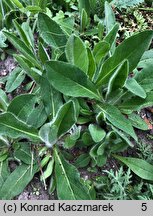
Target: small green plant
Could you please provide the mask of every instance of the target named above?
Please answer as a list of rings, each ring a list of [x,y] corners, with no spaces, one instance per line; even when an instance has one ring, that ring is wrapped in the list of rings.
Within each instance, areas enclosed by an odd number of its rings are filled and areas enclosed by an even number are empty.
[[[139,179],[135,180],[133,175],[130,169],[126,170],[128,171],[123,170],[123,166],[118,169],[120,170],[114,171],[111,169],[110,171],[106,171],[106,175],[105,176],[97,177],[94,183],[97,193],[98,199],[103,200],[105,199],[110,200],[152,200],[153,196],[153,188],[152,184],[150,184],[146,182]]]
[[[114,5],[119,9],[121,9],[125,8],[126,9],[128,7],[132,7],[138,5],[139,5],[139,4],[144,2],[144,0],[113,0],[112,3]]]

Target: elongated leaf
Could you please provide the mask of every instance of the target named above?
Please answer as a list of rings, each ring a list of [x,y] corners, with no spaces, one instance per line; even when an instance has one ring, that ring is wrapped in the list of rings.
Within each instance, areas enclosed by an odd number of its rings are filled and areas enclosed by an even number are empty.
[[[49,162],[46,169],[41,177],[41,180],[46,179],[50,176],[51,176],[53,171],[54,165],[54,158],[52,158]]]
[[[153,35],[153,31],[146,30],[146,31],[138,33],[139,34],[134,35],[127,39],[118,46],[115,51],[113,56],[108,59],[103,65],[100,71],[100,73],[99,77],[97,81],[97,85],[100,86],[103,84],[106,84],[116,68],[123,60],[127,59],[129,62],[129,70],[132,71],[135,69],[144,52],[148,47],[152,39]]]
[[[128,118],[134,127],[142,130],[148,130],[148,126],[147,123],[137,114],[133,113],[129,115],[128,114]]]
[[[14,20],[13,23],[16,29],[17,30],[20,37],[25,44],[29,47],[30,44],[28,40],[27,36],[22,28],[16,20]]]
[[[26,44],[23,44],[25,43],[13,34],[6,31],[3,31],[5,35],[8,39],[13,45],[13,46],[17,49],[30,61],[39,68],[40,68],[40,66],[38,62],[35,57],[35,56],[32,51],[28,48]]]
[[[129,70],[129,65],[127,60],[125,60],[117,69],[112,76],[109,81],[108,85],[107,96],[112,92],[114,92],[115,90],[119,90],[118,89],[123,87],[125,83],[128,76]]]
[[[46,50],[45,51],[45,47],[40,43],[39,44],[38,50],[39,58],[43,64],[47,61],[51,59],[50,58]]]
[[[106,117],[111,124],[112,124],[116,127],[120,129],[131,136],[132,137],[137,141],[137,137],[132,126],[132,125],[129,120],[125,118],[122,114],[119,109],[118,110],[115,106],[108,104],[110,105],[103,105],[99,107],[106,115]]]
[[[108,52],[110,48],[110,47],[109,43],[108,43],[104,41],[101,41],[95,45],[93,52],[93,54],[95,58],[97,64],[99,64],[103,58]]]
[[[136,80],[142,87],[146,92],[151,92],[149,91],[153,90],[153,63],[152,61],[146,64],[145,65],[141,71],[137,72],[134,78],[136,79]]]
[[[25,73],[24,72],[21,68],[18,67],[14,69],[8,77],[5,89],[6,89],[6,92],[11,92],[15,90],[19,85],[20,87],[20,85],[23,81],[25,77]]]
[[[130,78],[132,79],[128,79],[126,82],[125,86],[129,91],[138,96],[142,98],[146,98],[146,92],[144,90],[137,82],[134,78]]]
[[[67,42],[66,47],[66,56],[69,62],[70,63],[76,66],[86,73],[87,73],[88,69],[88,67],[89,63],[87,50],[84,43],[83,42],[78,36],[73,35],[72,34]]]
[[[125,164],[137,175],[141,178],[146,180],[150,180],[153,181],[153,165],[152,165],[145,161],[141,159],[129,157],[123,157],[116,155],[114,155],[115,158],[121,161]]]
[[[32,48],[33,47],[34,49],[34,38],[32,30],[28,22],[27,20],[27,22],[23,22],[22,24],[22,28],[26,36],[28,41]]]
[[[59,199],[64,200],[89,200],[91,199],[89,195],[85,186],[81,183],[80,179],[80,175],[78,171],[74,166],[69,164],[57,150],[58,149],[54,149],[55,165],[55,174],[57,186],[57,194]],[[64,187],[64,191],[63,189]]]
[[[0,90],[0,109],[4,110],[5,111],[6,111],[9,104],[9,101],[6,94],[5,93],[1,88]]]
[[[104,42],[105,41],[110,44],[110,46],[111,48],[114,43],[117,36],[117,33],[119,29],[119,25],[117,22],[113,27],[104,38]]]
[[[147,97],[144,99],[137,96],[131,98],[125,101],[121,104],[120,103],[119,108],[125,110],[123,109],[128,110],[137,111],[144,108],[149,106],[153,106],[153,92],[149,92],[148,94],[147,92]]]
[[[134,146],[130,139],[129,135],[128,135],[124,132],[111,125],[111,126],[113,130],[114,131],[120,136],[123,141],[125,141],[125,143],[132,147]],[[115,146],[114,147],[115,149]]]
[[[15,5],[17,7],[21,9],[22,7],[23,9],[23,6],[19,0],[12,0],[12,1]]]
[[[50,82],[53,86],[56,89],[66,95],[76,97],[85,97],[94,98],[99,100],[101,98],[100,97],[94,85],[88,78],[85,73],[75,66],[72,65],[64,62],[54,61],[48,61],[45,66],[47,71],[47,75]]]
[[[29,139],[33,141],[39,141],[38,133],[37,130],[27,125],[23,122],[16,118],[13,114],[9,113],[3,113],[5,114],[0,114],[0,134],[3,135],[8,136],[12,138],[25,138]]]
[[[0,188],[2,188],[2,184],[3,185],[5,181],[8,177],[10,173],[8,166],[8,160],[6,160],[1,162],[0,163]]]
[[[23,165],[18,166],[8,177],[4,183],[1,189],[0,190],[0,199],[5,200],[9,200],[11,199],[22,192],[27,185],[32,179],[34,175],[38,168],[38,166],[32,167],[29,165],[21,164]]]
[[[95,73],[96,68],[96,64],[95,59],[93,55],[93,53],[89,48],[87,49],[89,62],[88,73],[87,73],[90,79],[91,81]]]
[[[112,8],[111,8],[110,4],[106,1],[105,2],[105,21],[107,33],[111,31],[111,30],[114,26],[116,21],[115,20],[115,15]]]
[[[44,106],[47,116],[51,113],[54,112],[54,94],[53,89],[49,82],[46,78],[42,76],[40,80],[40,95],[41,99],[43,102]],[[57,94],[56,96],[58,96]],[[54,113],[53,114],[54,116]]]
[[[49,123],[47,123],[40,128],[39,134],[41,138],[46,144],[47,146],[51,147],[57,142],[58,138],[64,134],[75,124],[77,120],[76,117],[76,113],[74,105],[75,104],[71,101],[69,101],[61,107],[53,120]]]
[[[14,55],[15,58],[21,67],[27,74],[29,76],[33,79],[38,83],[39,83],[40,78],[40,74],[37,73],[31,69],[32,67],[32,65],[30,61],[26,58],[20,55]]]
[[[89,0],[80,0],[79,3],[79,11],[81,15],[83,8],[85,10],[88,15],[90,15],[90,4]]]
[[[58,24],[48,16],[46,14],[40,13],[39,12],[38,19],[38,25],[39,31],[41,36],[47,44],[56,49],[60,49],[64,50],[67,41],[66,37],[64,33]]]
[[[87,26],[88,24],[88,20],[89,22],[88,17],[88,16],[85,10],[83,9],[82,8],[81,19],[81,31],[83,32]]]

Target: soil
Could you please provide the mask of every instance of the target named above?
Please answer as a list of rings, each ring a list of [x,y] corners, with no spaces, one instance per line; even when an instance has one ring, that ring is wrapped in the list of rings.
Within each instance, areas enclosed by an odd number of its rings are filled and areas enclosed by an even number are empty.
[[[0,77],[3,77],[8,75],[16,66],[17,65],[14,60],[13,57],[9,56],[7,56],[7,57],[4,61],[0,61]]]

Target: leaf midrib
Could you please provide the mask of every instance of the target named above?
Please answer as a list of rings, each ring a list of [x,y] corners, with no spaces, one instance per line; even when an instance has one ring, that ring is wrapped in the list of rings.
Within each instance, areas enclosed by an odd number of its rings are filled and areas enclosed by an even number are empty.
[[[70,190],[72,194],[74,200],[76,200],[76,199],[73,189],[71,188],[71,184],[68,177],[64,168],[61,160],[56,149],[54,149],[56,156],[59,161],[60,166],[63,171],[64,175]]]
[[[24,133],[28,135],[36,138],[39,139],[39,136],[38,136],[34,134],[32,134],[26,131],[21,130],[18,128],[16,128],[7,124],[3,123],[0,122],[0,125],[2,125],[17,131]],[[24,124],[24,122],[22,122],[19,120],[17,120],[21,122],[20,123]],[[30,128],[29,127],[29,129],[30,129]]]

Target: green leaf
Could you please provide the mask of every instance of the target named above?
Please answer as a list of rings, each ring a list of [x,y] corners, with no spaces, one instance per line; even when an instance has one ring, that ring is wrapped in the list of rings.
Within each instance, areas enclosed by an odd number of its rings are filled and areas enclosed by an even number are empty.
[[[116,39],[119,28],[119,24],[117,22],[113,27],[104,38],[104,42],[105,40],[108,44],[109,43],[110,47],[110,49],[115,42],[115,38]]]
[[[50,123],[46,123],[46,124],[42,126],[39,132],[40,138],[41,136],[42,141],[44,141],[47,146],[51,147],[57,142],[58,138],[66,133],[76,122],[76,113],[74,103],[71,101],[69,101],[60,108],[55,117]]]
[[[124,102],[119,105],[119,108],[123,110],[126,110],[137,111],[146,107],[153,106],[153,92],[151,91],[152,92],[148,92],[146,98],[144,99],[137,96],[135,96],[129,99],[124,101]]]
[[[58,23],[65,34],[65,35],[69,37],[72,33],[74,29],[75,20],[73,16],[69,17],[66,17],[62,19],[59,19],[55,20],[56,17],[52,18]],[[63,12],[62,12],[63,14],[65,13]]]
[[[14,91],[17,87],[21,86],[20,85],[23,81],[25,77],[25,73],[24,72],[21,68],[18,67],[14,69],[8,77],[7,82],[5,88],[6,92],[9,92],[7,93]]]
[[[92,138],[94,142],[99,142],[103,140],[106,134],[106,132],[100,127],[98,125],[90,124],[89,126],[89,130]]]
[[[115,158],[121,161],[126,165],[137,175],[141,178],[147,180],[153,181],[153,166],[147,162],[141,159],[129,157],[122,157],[117,155],[113,155]]]
[[[125,86],[129,91],[138,96],[142,98],[146,98],[146,92],[144,90],[137,82],[134,78],[129,78],[126,82]]]
[[[66,48],[65,53],[66,51],[66,56],[68,60],[68,62],[76,66],[86,73],[87,73],[88,69],[88,67],[89,63],[87,50],[84,43],[83,42],[78,36],[72,35],[69,38],[68,42],[67,40]]]
[[[77,127],[75,124],[74,127],[72,129],[71,134],[67,136],[65,140],[64,147],[65,148],[69,149],[73,147],[78,139],[79,139],[81,130],[81,127]]]
[[[39,100],[36,95],[30,94],[23,94],[25,95],[20,95],[14,98],[11,102],[9,106],[7,111],[13,113],[16,117],[24,122],[28,125],[38,128],[39,127],[46,121],[47,117],[45,110],[45,107],[37,100]]]
[[[125,85],[126,80],[128,76],[129,70],[129,65],[127,60],[125,60],[117,69],[111,77],[108,84],[107,96],[108,98],[108,95],[116,90],[120,89],[121,88]]]
[[[40,35],[47,44],[56,49],[60,49],[64,51],[67,40],[67,39],[64,33],[58,24],[48,16],[47,15],[43,13],[39,13],[38,18],[38,26]]]
[[[7,44],[5,43],[7,39],[3,33],[4,32],[0,31],[0,48],[4,48],[7,47]]]
[[[23,6],[19,0],[12,0],[12,1],[15,5],[17,7],[20,9],[24,8],[23,7]]]
[[[27,20],[27,22],[23,22],[22,24],[22,28],[25,34],[30,45],[33,49],[35,48],[34,45],[34,38],[32,30],[28,22]]]
[[[38,6],[32,5],[34,6],[29,5],[25,8],[27,12],[30,12],[34,14],[37,14],[43,10]]]
[[[116,132],[125,143],[132,147],[134,146],[130,139],[130,137],[124,132],[118,129],[111,125],[112,129]],[[114,147],[115,149],[115,146]]]
[[[77,158],[77,159],[74,164],[77,168],[81,168],[85,167],[89,164],[90,160],[90,158],[89,154],[83,154],[81,155]]]
[[[88,24],[88,20],[89,22],[88,17],[88,16],[85,10],[83,9],[82,8],[81,19],[81,31],[83,32],[87,26]]]
[[[29,76],[33,79],[38,83],[39,83],[40,77],[41,74],[36,73],[36,72],[31,69],[32,67],[32,65],[30,61],[26,58],[20,55],[14,55],[15,58],[19,64],[27,74]]]
[[[3,135],[16,139],[17,138],[26,138],[31,140],[35,142],[38,142],[39,140],[39,138],[37,130],[27,125],[23,122],[16,118],[13,114],[9,113],[2,113],[4,114],[0,114],[0,134]]]
[[[26,164],[28,165],[33,164],[37,163],[36,162],[33,151],[32,152],[30,143],[26,142],[21,142],[17,144],[19,144],[19,148],[18,146],[17,150],[15,150],[14,155],[14,157]]]
[[[66,95],[76,97],[85,97],[94,98],[98,100],[100,100],[100,97],[94,85],[88,78],[85,73],[75,66],[72,65],[64,62],[54,61],[50,61],[45,64],[46,69],[48,78],[50,82],[53,86],[56,89]]]
[[[26,94],[22,95],[19,95],[17,96],[13,99],[8,107],[7,111],[12,113],[19,119],[26,123],[28,122],[28,120],[29,116],[32,111],[33,108],[34,110],[34,106],[37,101],[37,97],[35,95],[31,94]]]
[[[55,90],[50,84],[46,77],[41,77],[40,82],[40,91],[39,93],[45,109],[47,116],[52,115],[52,117],[55,117],[56,114],[59,109],[63,104],[63,101],[61,93]]]
[[[18,166],[8,177],[4,183],[0,190],[0,199],[3,200],[10,200],[16,196],[16,195],[20,194],[32,179],[38,168],[38,166],[32,167],[29,165],[21,164],[23,165]]]
[[[109,104],[110,105],[105,104],[105,105],[98,106],[106,115],[106,117],[111,124],[128,134],[132,137],[137,141],[137,137],[132,126],[131,122],[123,116],[119,109],[118,108],[114,106]]]
[[[0,90],[0,109],[6,111],[9,104],[9,101],[5,92],[1,89]]]
[[[111,31],[114,26],[116,22],[115,19],[115,15],[112,8],[111,8],[110,4],[106,1],[105,2],[105,21],[106,29],[107,33]]]
[[[8,166],[8,160],[6,160],[1,162],[0,163],[0,188],[2,188],[2,184],[3,185],[5,181],[8,177],[10,173]]]
[[[13,45],[16,49],[20,51],[31,63],[35,65],[39,68],[40,68],[40,66],[33,52],[28,48],[26,44],[12,33],[6,32],[8,31],[3,31],[5,35],[8,39]]]
[[[59,153],[55,147],[54,151],[55,163],[55,174],[57,187],[57,191],[58,199],[63,200],[89,200],[91,199],[88,193],[87,192],[87,188],[81,183],[80,179],[80,175],[77,169],[72,165],[67,162],[63,157],[60,152]],[[63,189],[64,187],[64,191]]]
[[[83,8],[85,10],[88,15],[90,15],[90,4],[89,0],[79,0],[79,11],[81,15]]]
[[[44,46],[40,43],[39,42],[38,52],[39,58],[44,65],[46,61],[50,60],[50,58]]]
[[[126,59],[129,61],[129,71],[133,71],[136,67],[144,52],[148,47],[152,39],[153,33],[153,31],[146,30],[146,31],[141,32],[134,35],[130,37],[120,44],[116,49],[112,57],[111,57],[107,60],[105,62],[102,67],[100,71],[99,77],[96,83],[98,85],[96,86],[101,86],[102,84],[106,84],[116,68],[120,63]]]
[[[99,64],[103,58],[104,56],[105,58],[105,56],[108,52],[110,48],[110,47],[109,43],[108,43],[104,41],[101,41],[95,45],[93,52],[93,54],[95,58],[96,63]]]
[[[13,23],[20,37],[25,44],[29,47],[30,44],[28,40],[27,36],[22,28],[16,20],[13,20]]]
[[[87,73],[90,79],[91,81],[95,73],[96,69],[96,64],[93,54],[93,53],[89,48],[87,49],[89,62],[88,73]]]
[[[54,158],[52,158],[49,162],[46,169],[43,173],[41,177],[41,181],[45,179],[46,179],[51,176],[53,171],[54,165]]]
[[[147,123],[137,114],[133,113],[129,115],[128,114],[128,118],[134,127],[139,129],[142,130],[148,130],[148,126]]]
[[[151,92],[149,91],[153,90],[153,63],[152,61],[148,63],[143,67],[143,69],[142,70],[137,72],[135,75],[135,77],[134,77],[136,81],[137,81],[139,85],[141,85],[143,89],[147,92]]]

